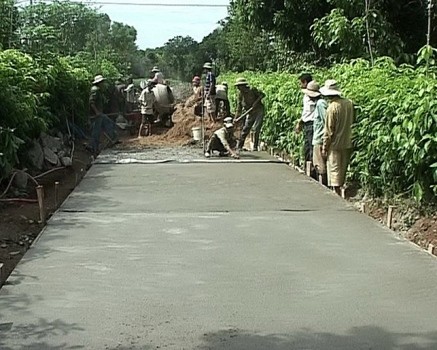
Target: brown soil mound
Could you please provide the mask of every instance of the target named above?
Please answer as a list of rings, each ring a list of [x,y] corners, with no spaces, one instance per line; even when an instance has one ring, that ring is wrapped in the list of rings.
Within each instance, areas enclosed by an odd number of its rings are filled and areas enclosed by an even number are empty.
[[[194,106],[189,107],[185,107],[185,104],[182,103],[177,105],[173,117],[174,126],[169,129],[155,129],[153,135],[139,139],[132,140],[128,144],[124,144],[123,148],[135,148],[139,145],[160,146],[182,146],[190,144],[192,140],[192,127],[201,127],[201,122],[200,117],[197,117],[194,113]],[[218,129],[223,125],[219,122],[215,123],[205,119],[205,139],[209,139],[214,131]]]

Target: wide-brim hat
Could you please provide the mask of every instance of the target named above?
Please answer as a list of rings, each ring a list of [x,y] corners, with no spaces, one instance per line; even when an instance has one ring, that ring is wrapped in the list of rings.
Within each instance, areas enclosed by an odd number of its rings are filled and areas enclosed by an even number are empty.
[[[315,97],[319,97],[321,94],[320,90],[320,86],[316,81],[312,81],[308,83],[306,88],[301,90],[307,95],[307,96],[315,98]]]
[[[225,124],[228,123],[232,123],[233,119],[232,117],[225,117],[227,118],[223,118],[225,119],[223,120]]]
[[[233,85],[238,86],[247,86],[249,85],[246,79],[244,78],[239,78],[235,81],[237,82]]]
[[[204,69],[212,69],[212,64],[208,62],[206,62],[203,66]]]
[[[97,84],[105,80],[106,80],[102,75],[98,75],[94,77],[94,82],[93,80],[92,84]]]
[[[234,127],[233,123],[225,123],[224,126],[229,129],[229,128],[233,128]]]
[[[154,67],[153,68],[151,72],[155,73],[160,71],[160,69],[156,66]]]
[[[337,86],[337,82],[334,80],[326,80],[325,84],[320,90],[321,94],[325,96],[341,96],[341,91],[339,87]]]

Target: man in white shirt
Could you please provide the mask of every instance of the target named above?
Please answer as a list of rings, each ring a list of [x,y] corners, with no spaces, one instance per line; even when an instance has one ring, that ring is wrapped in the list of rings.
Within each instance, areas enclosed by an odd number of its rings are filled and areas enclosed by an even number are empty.
[[[313,130],[314,114],[316,103],[306,94],[304,94],[303,101],[303,109],[301,117],[295,129],[298,134],[304,129],[304,142],[305,164],[305,168],[307,163],[308,162],[312,162],[313,156],[313,147],[312,143],[313,137]],[[301,89],[306,89],[308,84],[313,80],[311,75],[307,73],[300,75],[299,79],[301,85]]]
[[[157,66],[156,66],[152,68],[152,73],[154,73],[154,77],[153,80],[158,84],[165,84],[163,73],[161,72]]]

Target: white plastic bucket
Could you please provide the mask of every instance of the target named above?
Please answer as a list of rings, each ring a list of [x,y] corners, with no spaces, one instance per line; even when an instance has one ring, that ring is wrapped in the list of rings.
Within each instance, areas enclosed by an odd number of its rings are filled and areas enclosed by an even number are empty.
[[[192,130],[193,140],[198,141],[202,140],[201,139],[202,134],[201,129],[200,127],[193,127]]]

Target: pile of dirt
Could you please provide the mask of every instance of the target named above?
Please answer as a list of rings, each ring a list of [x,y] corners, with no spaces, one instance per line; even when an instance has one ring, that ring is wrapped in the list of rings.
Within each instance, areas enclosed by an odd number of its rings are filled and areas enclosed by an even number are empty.
[[[181,103],[176,106],[175,111],[172,118],[174,125],[171,129],[163,129],[157,128],[153,130],[153,135],[145,137],[141,139],[135,139],[121,146],[124,149],[134,149],[140,146],[183,146],[193,144],[192,135],[192,127],[201,127],[201,119],[194,114],[194,105],[187,107],[185,103]],[[209,139],[214,131],[221,127],[223,123],[217,122],[215,123],[205,119],[205,139]]]

